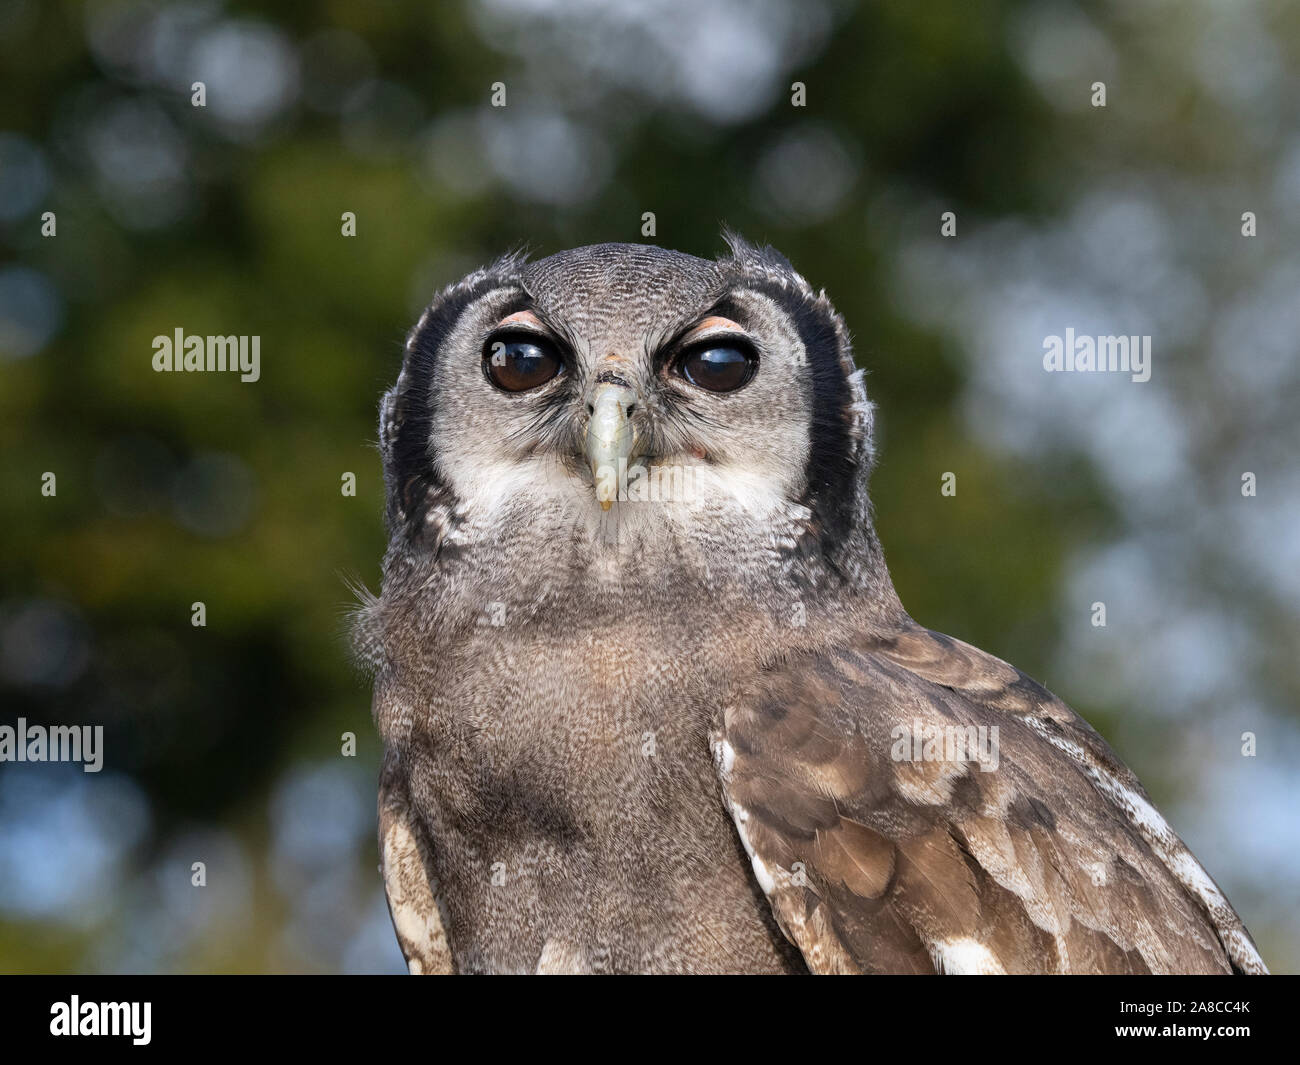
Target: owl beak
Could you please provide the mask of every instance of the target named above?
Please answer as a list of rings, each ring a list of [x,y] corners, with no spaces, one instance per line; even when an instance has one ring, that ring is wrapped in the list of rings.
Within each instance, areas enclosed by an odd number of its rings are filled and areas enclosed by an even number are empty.
[[[618,486],[635,449],[636,435],[631,416],[637,405],[638,396],[634,389],[621,382],[598,382],[588,395],[589,420],[586,433],[585,454],[591,468],[597,498],[603,510],[609,510],[617,496]]]

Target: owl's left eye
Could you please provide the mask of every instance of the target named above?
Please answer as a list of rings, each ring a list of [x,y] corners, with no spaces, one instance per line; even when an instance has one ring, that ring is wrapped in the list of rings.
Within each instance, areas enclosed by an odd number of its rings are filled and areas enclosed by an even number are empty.
[[[709,391],[722,393],[734,391],[751,381],[757,366],[757,359],[748,346],[738,342],[702,344],[687,351],[678,363],[679,372],[693,384]]]
[[[483,368],[488,379],[500,389],[510,392],[520,392],[539,387],[554,378],[562,369],[562,361],[553,347],[541,337],[504,336],[491,339],[485,344],[483,355]]]

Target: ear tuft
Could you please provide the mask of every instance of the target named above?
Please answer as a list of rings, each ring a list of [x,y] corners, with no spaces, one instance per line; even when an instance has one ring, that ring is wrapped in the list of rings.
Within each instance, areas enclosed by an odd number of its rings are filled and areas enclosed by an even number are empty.
[[[722,234],[731,254],[717,261],[725,268],[730,267],[741,272],[765,274],[786,277],[795,276],[806,288],[808,283],[801,278],[789,260],[772,245],[753,245],[736,231],[728,227],[723,227]]]

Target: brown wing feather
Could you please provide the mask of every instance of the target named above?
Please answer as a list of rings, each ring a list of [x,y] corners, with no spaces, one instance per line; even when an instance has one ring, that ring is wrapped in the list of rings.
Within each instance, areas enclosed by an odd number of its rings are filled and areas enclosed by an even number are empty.
[[[1150,804],[1137,780],[1090,727],[1051,694],[1007,664],[956,640],[916,627],[887,638],[867,637],[833,652],[805,655],[766,672],[729,705],[715,748],[726,801],[778,921],[814,972],[1263,972],[1259,956],[1235,911]],[[964,759],[901,761],[891,756],[899,726],[913,725],[998,728],[998,765],[992,772]]]
[[[446,933],[446,920],[438,896],[438,883],[433,869],[431,847],[423,828],[411,807],[404,770],[397,754],[388,752],[381,771],[379,794],[379,834],[382,872],[389,909],[398,941],[411,973],[416,975],[453,974],[454,966]]]

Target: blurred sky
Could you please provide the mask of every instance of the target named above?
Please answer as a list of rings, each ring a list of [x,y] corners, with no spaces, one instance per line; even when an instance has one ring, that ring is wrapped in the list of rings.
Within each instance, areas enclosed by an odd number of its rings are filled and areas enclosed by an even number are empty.
[[[640,239],[641,213],[656,211],[659,244],[713,256],[723,221],[779,247],[844,310],[880,412],[879,526],[901,596],[915,617],[1014,661],[1081,711],[1110,739],[1240,911],[1274,970],[1299,971],[1300,543],[1300,11],[1282,2],[875,4],[781,0],[478,0],[464,4],[0,3],[0,432],[5,458],[0,491],[0,719],[106,723],[107,767],[0,765],[0,970],[401,972],[375,866],[374,806],[377,759],[365,681],[347,663],[345,577],[376,585],[385,536],[373,410],[399,365],[402,334],[437,285],[521,242],[544,254],[578,243]],[[186,332],[262,335],[263,380],[253,384],[150,372],[151,337]],[[1153,335],[1152,381],[1041,372],[1043,337],[1065,331]],[[959,497],[946,509],[936,489],[941,471],[959,470]],[[193,600],[208,603],[208,628],[189,626]],[[59,472],[57,499],[38,494],[45,470]],[[358,497],[340,497],[341,472],[358,473]],[[957,212],[958,237],[939,237],[939,216]],[[791,81],[806,82],[809,106],[790,107]],[[342,732],[358,734],[358,758],[339,756]],[[338,233],[343,210],[358,213],[357,238]],[[189,886],[193,861],[208,864],[208,887]],[[508,107],[488,106],[494,81],[507,83]],[[1107,107],[1090,106],[1092,82],[1107,83]],[[1258,236],[1241,236],[1242,211],[1257,213]],[[1258,496],[1242,498],[1241,472],[1257,474]],[[207,107],[190,106],[192,82],[206,83]],[[1107,603],[1107,627],[1090,624],[1092,602]],[[56,212],[57,237],[40,236],[44,211]],[[1240,756],[1245,731],[1258,735],[1258,756]]]

